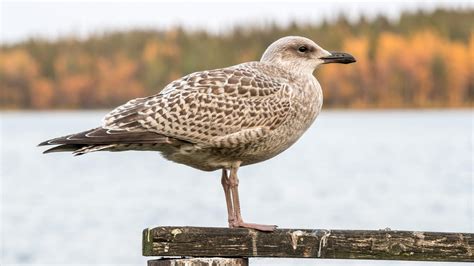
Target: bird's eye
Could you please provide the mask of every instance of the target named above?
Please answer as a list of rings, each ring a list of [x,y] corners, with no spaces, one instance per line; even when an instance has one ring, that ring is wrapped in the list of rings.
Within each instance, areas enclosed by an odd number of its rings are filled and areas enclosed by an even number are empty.
[[[299,52],[304,53],[309,49],[305,46],[300,46],[298,49]]]

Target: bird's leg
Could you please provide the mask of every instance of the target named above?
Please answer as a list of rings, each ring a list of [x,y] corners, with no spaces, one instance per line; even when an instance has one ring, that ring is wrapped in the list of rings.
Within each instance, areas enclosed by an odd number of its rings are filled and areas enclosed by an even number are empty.
[[[244,222],[241,215],[240,205],[238,191],[238,185],[239,181],[237,175],[237,171],[240,164],[235,167],[232,167],[230,171],[230,178],[229,178],[233,204],[234,214],[234,220],[230,226],[234,228],[237,227],[249,228],[256,229],[262,231],[266,231],[270,232],[276,229],[276,225],[266,225],[247,223]]]
[[[221,181],[225,195],[227,208],[228,214],[228,220],[229,226],[230,228],[232,224],[235,220],[234,210],[232,204],[231,194],[230,189],[230,184],[228,176],[227,171],[226,169],[222,169],[222,174]]]

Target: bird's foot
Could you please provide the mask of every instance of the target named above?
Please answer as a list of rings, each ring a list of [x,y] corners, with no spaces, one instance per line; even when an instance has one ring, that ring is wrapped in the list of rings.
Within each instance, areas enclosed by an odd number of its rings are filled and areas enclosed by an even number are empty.
[[[242,221],[236,221],[232,223],[230,223],[230,227],[233,228],[244,228],[255,229],[261,231],[268,232],[272,232],[278,227],[275,225],[267,225],[250,223],[246,223]]]

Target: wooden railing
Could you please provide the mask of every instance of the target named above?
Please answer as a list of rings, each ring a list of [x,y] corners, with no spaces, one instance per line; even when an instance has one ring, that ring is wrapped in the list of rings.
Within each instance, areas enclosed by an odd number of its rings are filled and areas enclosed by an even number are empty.
[[[474,234],[468,233],[423,232],[415,231],[397,231],[388,229],[378,230],[367,230],[279,229],[270,233],[247,229],[214,228],[194,227],[158,227],[151,229],[144,229],[143,234],[143,256],[159,256],[164,258],[149,261],[148,266],[180,265],[248,265],[248,258],[257,257],[280,258],[347,259],[391,260],[430,261],[474,262]]]

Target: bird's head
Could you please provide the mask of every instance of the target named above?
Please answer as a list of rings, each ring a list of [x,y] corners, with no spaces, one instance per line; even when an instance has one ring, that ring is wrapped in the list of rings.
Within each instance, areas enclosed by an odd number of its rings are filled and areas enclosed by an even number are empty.
[[[264,53],[260,61],[281,66],[286,69],[290,69],[307,74],[307,73],[311,74],[319,65],[330,63],[340,63],[347,64],[356,62],[355,58],[350,54],[339,52],[329,52],[319,46],[314,42],[308,38],[296,36],[287,36],[279,39],[269,46]]]

